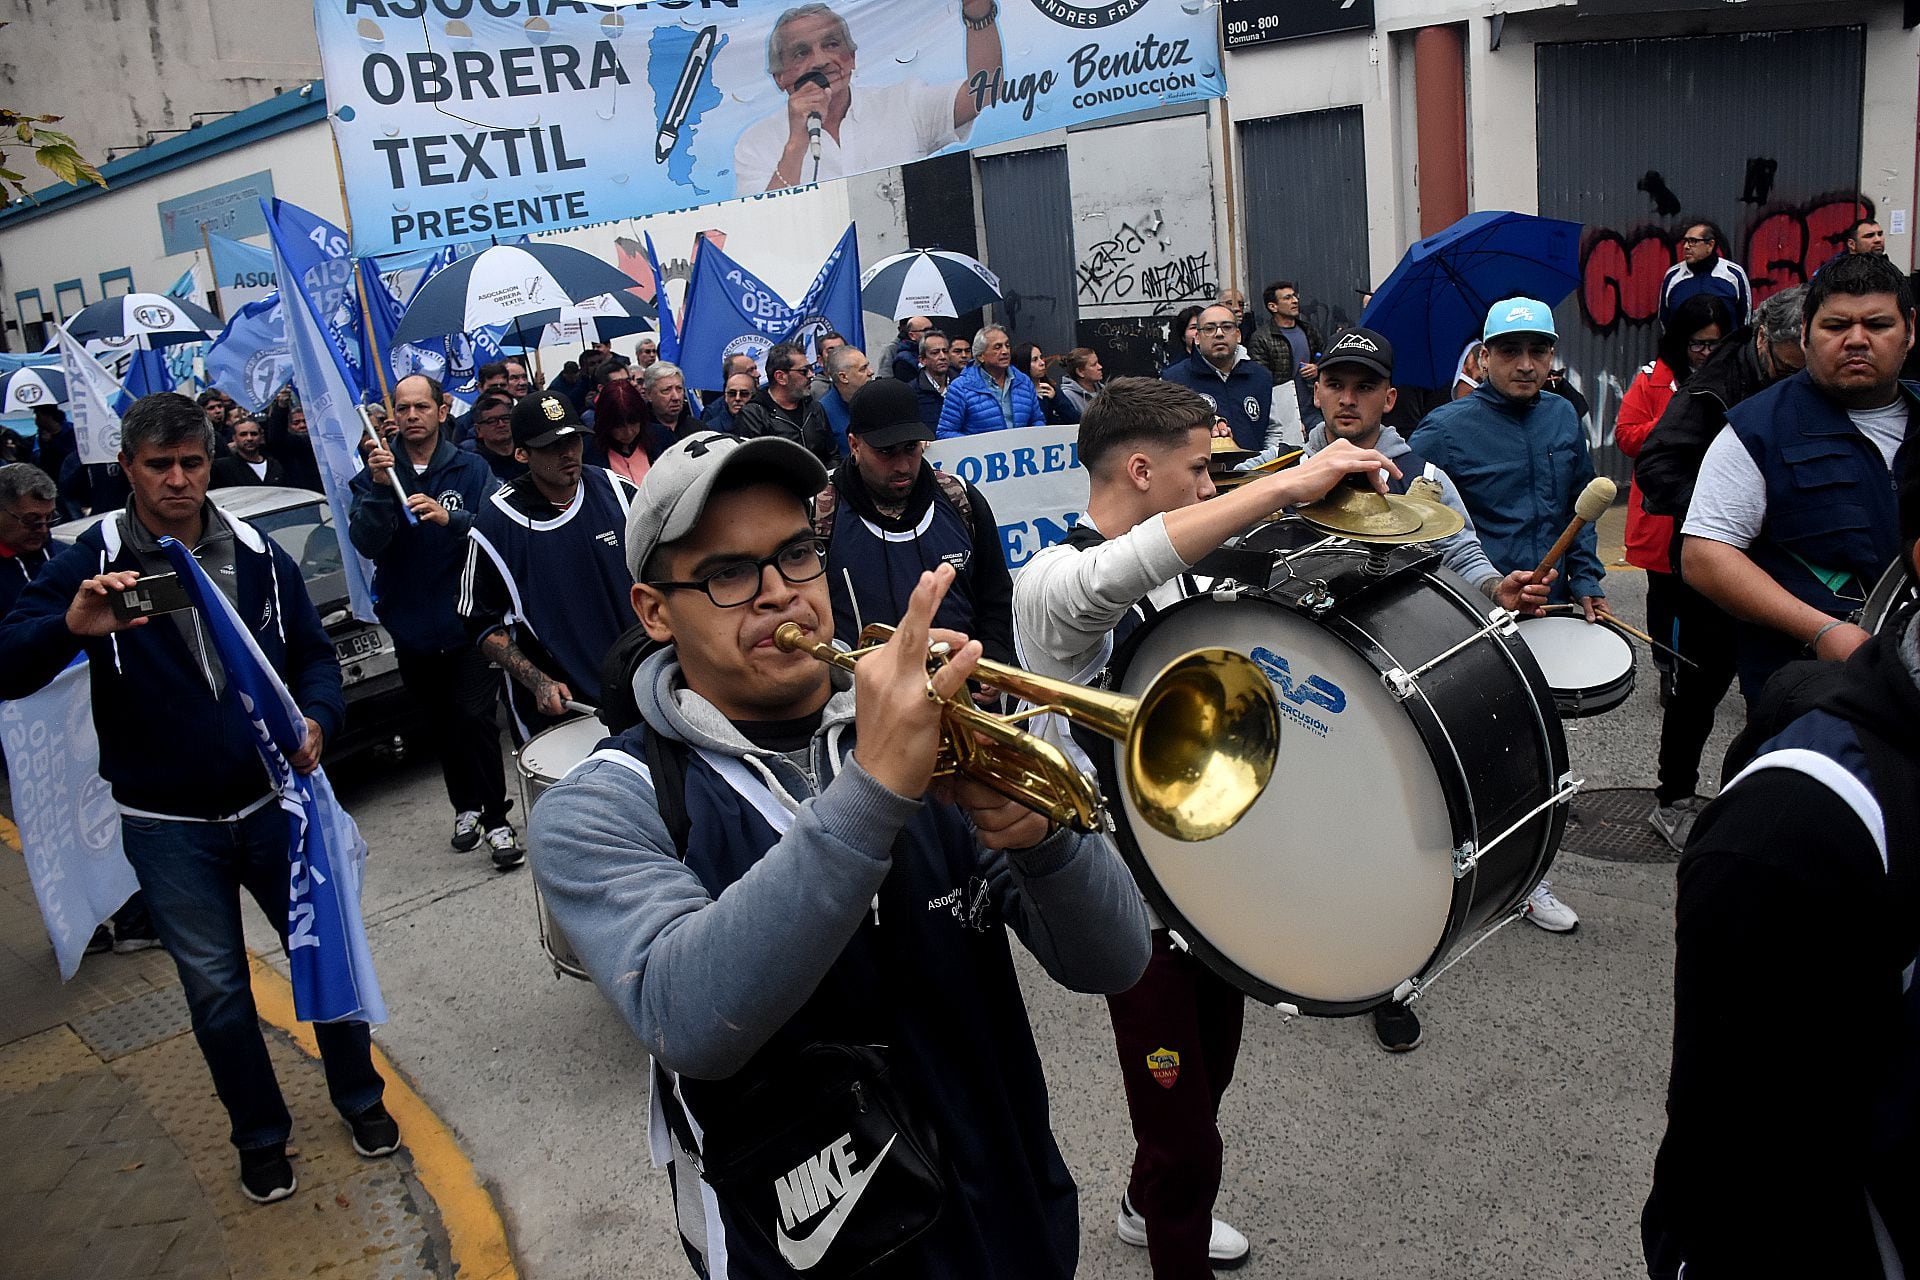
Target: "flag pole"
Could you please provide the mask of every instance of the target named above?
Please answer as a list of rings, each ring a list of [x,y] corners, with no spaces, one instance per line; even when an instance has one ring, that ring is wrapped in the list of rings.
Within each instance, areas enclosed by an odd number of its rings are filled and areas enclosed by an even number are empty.
[[[349,244],[348,260],[354,277],[366,344],[374,364],[385,412],[389,421],[393,420],[393,400],[386,366],[388,355],[380,350],[374,330],[369,302],[359,260],[352,255],[353,220],[344,177],[344,168],[337,140],[329,128],[329,136],[335,163],[337,183],[342,206],[344,225]]]
[[[210,294],[213,312],[218,319],[226,320],[220,296],[219,275],[211,250],[209,235],[205,221],[200,224],[201,237],[212,284]]]

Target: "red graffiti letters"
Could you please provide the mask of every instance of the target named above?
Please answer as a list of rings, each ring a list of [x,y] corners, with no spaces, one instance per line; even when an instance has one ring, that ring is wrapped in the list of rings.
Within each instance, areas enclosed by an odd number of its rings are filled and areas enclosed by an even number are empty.
[[[1637,232],[1631,244],[1611,229],[1590,233],[1582,251],[1581,311],[1589,327],[1601,333],[1611,332],[1624,320],[1643,324],[1657,317],[1663,275],[1677,258],[1668,231],[1648,227]]]
[[[1873,216],[1872,202],[1843,197],[1816,202],[1802,211],[1776,211],[1762,218],[1749,233],[1745,260],[1756,303],[1785,288],[1804,283],[1827,261],[1843,251],[1845,233],[1861,218]]]

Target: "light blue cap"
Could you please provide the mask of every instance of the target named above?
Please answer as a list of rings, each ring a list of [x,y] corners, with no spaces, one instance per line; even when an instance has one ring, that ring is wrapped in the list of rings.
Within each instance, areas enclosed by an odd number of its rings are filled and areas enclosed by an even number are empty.
[[[1551,308],[1538,300],[1523,298],[1513,298],[1495,304],[1488,312],[1482,337],[1482,341],[1489,341],[1499,336],[1513,334],[1539,334],[1558,340]]]

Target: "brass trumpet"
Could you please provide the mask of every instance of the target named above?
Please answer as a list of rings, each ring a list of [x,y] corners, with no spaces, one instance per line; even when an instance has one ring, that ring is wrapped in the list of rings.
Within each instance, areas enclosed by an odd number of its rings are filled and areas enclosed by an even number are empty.
[[[1056,746],[1017,725],[1050,712],[1123,745],[1126,787],[1143,820],[1161,833],[1182,841],[1207,840],[1230,830],[1253,805],[1271,778],[1279,742],[1279,716],[1270,680],[1248,657],[1220,647],[1188,652],[1165,667],[1138,698],[1102,692],[982,659],[974,674],[981,683],[1029,702],[1029,709],[1009,716],[991,715],[959,697],[947,700],[935,777],[965,775],[1063,824],[1087,831],[1100,830],[1101,798],[1095,783]],[[861,633],[862,647],[847,653],[810,638],[797,623],[785,623],[773,635],[782,650],[805,653],[848,672],[895,631],[891,626],[871,624]]]

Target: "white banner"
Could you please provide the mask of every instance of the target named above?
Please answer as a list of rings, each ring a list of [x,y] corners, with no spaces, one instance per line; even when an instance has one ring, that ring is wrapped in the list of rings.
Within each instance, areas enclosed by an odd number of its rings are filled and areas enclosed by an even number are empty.
[[[1037,551],[1060,542],[1084,512],[1090,485],[1077,453],[1077,424],[1004,430],[938,441],[929,446],[924,457],[936,468],[952,472],[979,489],[993,509],[1009,569],[1016,573]]]
[[[14,816],[35,894],[64,979],[70,979],[78,968],[91,935],[139,886],[123,851],[119,811],[107,783],[98,775],[99,747],[92,716],[88,668],[84,658],[71,664],[45,688],[27,697],[0,704],[0,742],[4,743]]]
[[[63,328],[57,331],[57,342],[63,368],[69,383],[69,400],[66,406],[74,428],[79,457],[83,464],[116,463],[120,451],[121,417],[112,407],[120,389],[107,369]]]

